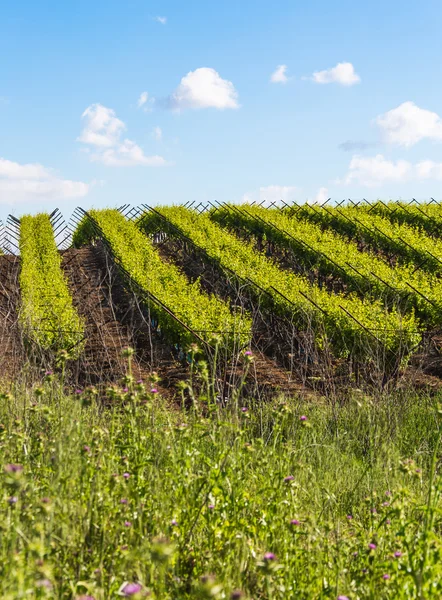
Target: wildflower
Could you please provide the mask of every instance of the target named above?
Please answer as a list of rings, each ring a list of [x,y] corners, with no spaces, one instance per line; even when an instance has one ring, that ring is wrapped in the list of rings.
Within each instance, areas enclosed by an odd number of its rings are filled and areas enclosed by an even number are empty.
[[[134,349],[130,347],[127,347],[123,349],[122,354],[125,357],[129,357],[133,355],[134,353]]]
[[[284,478],[284,482],[289,482],[294,480],[295,479],[293,475],[289,475]]]
[[[307,421],[307,416],[303,415],[301,415],[299,420],[302,421]]]
[[[142,586],[140,584],[134,583],[127,583],[121,590],[126,597],[132,596],[138,593],[142,590]]]
[[[82,394],[82,390],[80,389],[76,389],[75,392],[76,395],[78,395]]]
[[[400,558],[402,556],[402,552],[401,551],[397,551],[394,553],[394,557],[396,558]]]
[[[384,574],[382,578],[385,580],[388,580],[392,577],[388,574]]]
[[[41,502],[44,504],[49,504],[50,502],[50,498],[46,497],[42,497],[44,498],[41,498]]]
[[[353,516],[349,514],[345,517],[349,520],[352,520],[353,518]]]
[[[152,388],[151,391],[152,394],[154,394],[158,393],[158,389],[156,388]]]
[[[353,551],[353,557],[357,557],[359,553],[357,552],[359,551],[355,551],[354,553]]]
[[[264,555],[264,560],[267,561],[272,561],[276,559],[276,557],[274,553],[270,552],[266,552]]]
[[[371,508],[370,512],[373,514],[377,514],[377,512],[376,508]]]
[[[214,504],[209,504],[208,507],[211,511],[212,510],[215,508]]]
[[[83,446],[83,451],[86,453],[90,453],[91,450],[90,446],[86,445]]]
[[[368,546],[369,550],[376,550],[377,546],[377,545],[373,543],[369,543]]]
[[[90,595],[81,595],[76,597],[76,600],[95,600],[95,597]]]
[[[121,390],[125,393],[127,393],[129,391],[127,387],[125,387]]]
[[[232,590],[231,597],[230,595],[231,600],[238,600],[242,598],[243,596],[242,592],[239,590],[234,590],[233,592]]]
[[[178,522],[174,519],[172,519],[171,524],[173,526],[178,526]]]
[[[35,585],[38,587],[44,587],[47,589],[52,589],[52,583],[47,579],[43,579],[38,581],[37,581]]]
[[[8,464],[4,466],[6,472],[11,473],[21,473],[23,470],[23,465],[19,464]]]
[[[45,372],[45,376],[48,377],[49,377],[53,375],[53,371],[51,370],[46,370]]]
[[[123,474],[124,479],[128,480],[130,478],[130,474],[126,472],[124,473]]]
[[[387,490],[385,493],[386,496],[390,496],[392,495],[391,491]]]
[[[132,525],[133,524],[129,521],[125,521],[124,524],[125,527],[131,527]]]
[[[248,408],[247,407],[243,407],[242,406],[241,411],[244,413],[248,412]]]
[[[291,525],[297,526],[301,524],[299,520],[295,519],[292,519],[290,522]]]
[[[382,506],[386,507],[390,506],[390,503],[388,502],[384,502],[383,501]]]
[[[337,600],[349,600],[349,598],[347,596],[341,595],[339,596],[338,596]]]
[[[12,496],[7,499],[9,500],[7,500],[10,505],[15,505],[13,504],[17,503],[18,499],[16,496]]]
[[[141,379],[140,379],[135,382],[139,385],[143,384],[143,380]]]
[[[128,549],[128,545],[123,545],[119,548],[123,551],[124,551]]]
[[[391,523],[391,521],[392,520],[388,519],[384,522],[388,525],[392,524]]]
[[[120,505],[121,504],[127,505],[128,504],[128,500],[126,498],[122,498],[120,501]]]

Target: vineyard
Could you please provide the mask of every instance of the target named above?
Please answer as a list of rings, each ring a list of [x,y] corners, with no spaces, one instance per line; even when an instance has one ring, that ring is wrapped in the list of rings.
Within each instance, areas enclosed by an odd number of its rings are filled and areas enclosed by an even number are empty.
[[[275,206],[222,204],[108,209],[86,211],[78,207],[67,224],[59,212],[8,219],[1,233],[0,326],[4,350],[0,359],[0,377],[5,385],[21,374],[33,380],[46,371],[62,370],[73,388],[94,385],[105,389],[125,374],[124,347],[134,347],[133,377],[158,382],[158,389],[167,396],[177,394],[178,383],[209,368],[208,382],[221,400],[226,400],[241,380],[256,395],[280,391],[327,394],[346,387],[415,385],[438,389],[442,383],[442,206],[434,202],[425,204],[377,203]]]

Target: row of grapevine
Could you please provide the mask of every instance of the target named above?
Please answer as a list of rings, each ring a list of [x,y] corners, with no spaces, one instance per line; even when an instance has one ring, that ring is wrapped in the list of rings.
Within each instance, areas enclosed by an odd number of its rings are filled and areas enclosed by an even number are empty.
[[[25,216],[21,218],[19,245],[21,256],[21,268],[20,277],[21,299],[20,322],[28,338],[46,350],[56,351],[62,349],[69,350],[73,357],[81,352],[84,335],[84,324],[73,305],[71,295],[61,267],[61,256],[57,248],[49,215],[39,214],[35,216]]]
[[[366,294],[387,299],[391,305],[396,304],[399,299],[404,310],[415,310],[425,320],[428,327],[442,323],[442,283],[439,279],[421,271],[416,271],[414,266],[408,265],[392,267],[383,260],[372,253],[359,251],[357,244],[339,235],[333,231],[322,230],[318,224],[289,217],[286,213],[276,209],[268,209],[247,205],[241,206],[225,205],[213,212],[213,219],[234,229],[242,227],[254,234],[272,241],[281,248],[290,248],[296,257],[296,261],[307,269],[316,268],[325,275],[331,275],[345,282],[347,286],[361,294]]]
[[[249,343],[251,336],[251,320],[216,297],[203,292],[198,281],[190,283],[184,274],[175,266],[163,260],[150,240],[146,238],[132,222],[128,221],[117,210],[93,210],[82,220],[73,236],[73,245],[78,247],[99,237],[105,240],[117,261],[136,284],[154,300],[149,305],[151,315],[164,336],[172,343],[176,343],[185,348],[196,339],[194,333],[209,344],[216,334],[224,346],[232,349]]]
[[[180,232],[204,251],[211,260],[216,262],[222,270],[233,272],[241,283],[253,282],[272,299],[271,310],[284,315],[290,314],[299,329],[310,327],[314,330],[318,344],[322,346],[327,339],[337,355],[367,357],[380,348],[390,356],[406,356],[410,350],[420,339],[413,314],[401,315],[394,308],[388,312],[380,302],[361,299],[354,294],[345,295],[331,294],[308,281],[305,277],[282,270],[272,261],[256,251],[252,244],[242,241],[212,221],[208,214],[199,214],[179,206],[162,208],[145,214],[138,220],[138,225],[147,235],[162,231],[172,236]]]
[[[405,224],[395,223],[384,217],[360,209],[356,207],[322,208],[306,205],[288,209],[288,213],[295,217],[319,224],[324,228],[334,230],[354,240],[367,242],[375,248],[396,255],[402,263],[410,262],[415,264],[417,268],[433,273],[442,273],[442,240],[430,237],[413,227]]]
[[[392,202],[386,203],[379,201],[372,204],[361,204],[360,209],[385,217],[395,223],[411,225],[422,230],[426,233],[433,236],[442,236],[442,208],[439,204],[433,203],[423,204],[396,202]]]

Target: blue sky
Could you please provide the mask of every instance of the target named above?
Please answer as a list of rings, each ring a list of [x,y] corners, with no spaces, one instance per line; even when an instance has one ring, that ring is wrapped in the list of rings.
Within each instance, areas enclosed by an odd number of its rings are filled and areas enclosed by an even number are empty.
[[[225,0],[221,3],[135,0],[22,1],[1,3],[0,14],[0,217],[60,207],[67,217],[77,204],[85,207],[148,203],[276,198],[301,201],[325,198],[442,198],[442,118],[441,37],[442,3],[436,0],[360,2]]]

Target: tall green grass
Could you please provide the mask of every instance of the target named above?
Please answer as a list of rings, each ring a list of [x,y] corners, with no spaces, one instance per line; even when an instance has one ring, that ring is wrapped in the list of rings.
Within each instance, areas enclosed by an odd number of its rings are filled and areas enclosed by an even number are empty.
[[[441,419],[435,399],[406,393],[372,399],[358,392],[344,406],[282,398],[268,403],[234,401],[223,409],[205,397],[196,399],[191,409],[166,406],[154,389],[155,382],[134,383],[130,373],[120,388],[109,391],[107,404],[99,403],[94,388],[67,395],[58,378],[49,373],[40,387],[1,395],[0,403],[0,453],[3,473],[0,479],[0,597],[4,599],[31,598],[145,598],[232,598],[267,599],[306,598],[441,598],[442,592],[439,450]]]

